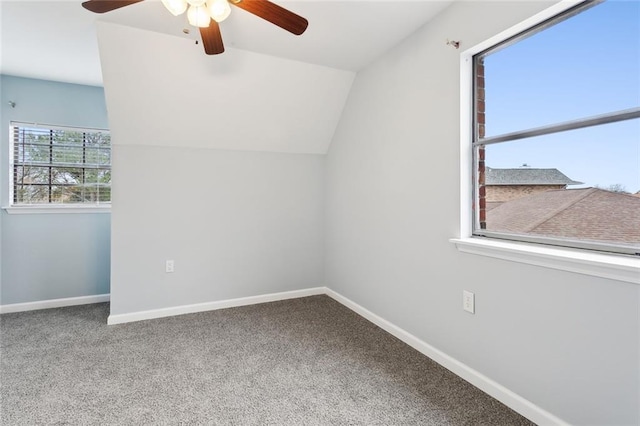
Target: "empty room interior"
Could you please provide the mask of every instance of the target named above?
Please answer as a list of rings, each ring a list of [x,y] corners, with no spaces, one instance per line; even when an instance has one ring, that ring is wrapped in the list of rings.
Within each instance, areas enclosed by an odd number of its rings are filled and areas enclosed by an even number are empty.
[[[640,425],[640,1],[472,1],[266,0],[0,1],[0,208],[0,423],[8,425],[47,424],[121,424]]]

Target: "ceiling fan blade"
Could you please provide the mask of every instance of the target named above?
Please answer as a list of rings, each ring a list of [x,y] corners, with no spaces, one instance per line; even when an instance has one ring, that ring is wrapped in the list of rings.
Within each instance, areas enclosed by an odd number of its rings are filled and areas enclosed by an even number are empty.
[[[215,20],[211,19],[209,27],[200,27],[200,32],[204,48],[206,54],[211,55],[220,54],[224,52],[224,47],[219,25]]]
[[[82,3],[83,7],[88,10],[95,13],[103,13],[107,12],[123,7],[143,1],[144,0],[89,0]]]
[[[267,0],[231,0],[230,3],[270,22],[296,35],[301,35],[307,29],[308,21],[304,18],[278,5]]]

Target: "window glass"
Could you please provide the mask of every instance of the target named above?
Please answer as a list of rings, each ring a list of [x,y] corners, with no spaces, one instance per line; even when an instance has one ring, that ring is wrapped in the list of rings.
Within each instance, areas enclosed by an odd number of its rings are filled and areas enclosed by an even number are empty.
[[[639,106],[640,95],[640,1],[608,1],[596,5],[554,25],[534,32],[529,36],[486,55],[481,55],[485,66],[486,101],[486,137],[497,135]]]
[[[580,185],[570,185],[570,188],[595,187],[606,189],[613,188],[634,194],[640,192],[640,118],[531,138],[515,140],[508,143],[501,143],[486,145],[485,166],[497,169],[524,168],[556,168],[572,180],[584,183]]]
[[[628,254],[640,254],[640,2],[607,1],[603,2],[586,2],[528,31],[474,56],[474,151],[475,155],[474,168],[474,235]]]
[[[110,203],[111,163],[110,135],[107,131],[52,128],[16,123],[12,123],[12,156],[11,160],[12,178],[12,205],[91,204]]]

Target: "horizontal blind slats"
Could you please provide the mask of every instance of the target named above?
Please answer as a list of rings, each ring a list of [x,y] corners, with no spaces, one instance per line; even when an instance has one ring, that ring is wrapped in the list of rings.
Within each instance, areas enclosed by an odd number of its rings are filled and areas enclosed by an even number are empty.
[[[13,151],[11,160],[13,169],[12,204],[46,204],[109,203],[111,196],[110,192],[111,174],[111,145],[109,131],[65,128],[55,126],[45,127],[37,125],[11,122]]]

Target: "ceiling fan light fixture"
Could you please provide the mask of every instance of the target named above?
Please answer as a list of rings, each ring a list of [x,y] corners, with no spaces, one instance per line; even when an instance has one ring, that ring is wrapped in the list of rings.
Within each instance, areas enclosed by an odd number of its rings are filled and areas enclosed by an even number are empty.
[[[189,7],[187,14],[188,21],[190,25],[203,28],[209,27],[211,19],[210,15],[205,6],[193,6],[193,5]]]
[[[181,15],[187,8],[187,17],[189,24],[198,27],[205,53],[209,55],[218,55],[225,51],[219,23],[229,16],[231,3],[249,13],[265,20],[295,35],[302,35],[308,27],[308,21],[303,17],[296,14],[269,0],[161,0],[165,7],[174,15]],[[144,1],[145,0],[83,0],[82,7],[94,13],[104,13]],[[190,30],[184,30],[187,34]]]
[[[212,19],[219,23],[223,21],[230,15],[231,11],[230,5],[227,0],[208,0],[208,10],[210,15]]]
[[[163,4],[169,12],[176,16],[180,15],[186,11],[188,6],[187,0],[162,0]]]

